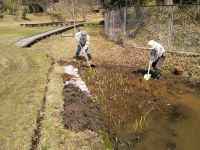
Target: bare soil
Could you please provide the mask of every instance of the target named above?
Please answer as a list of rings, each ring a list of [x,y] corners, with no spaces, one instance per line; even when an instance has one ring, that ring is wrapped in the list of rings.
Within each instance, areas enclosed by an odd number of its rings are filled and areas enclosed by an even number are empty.
[[[139,143],[149,135],[145,131],[147,121],[145,119],[149,118],[153,118],[155,119],[163,117],[167,117],[170,122],[175,122],[179,119],[186,119],[187,115],[183,112],[188,108],[183,105],[178,104],[176,99],[171,100],[170,95],[183,94],[183,87],[190,87],[194,89],[199,87],[192,85],[186,80],[181,79],[173,74],[171,78],[163,76],[158,80],[152,79],[148,81],[143,80],[143,76],[146,72],[146,70],[136,69],[130,67],[103,65],[104,66],[99,66],[95,69],[80,67],[81,71],[82,71],[81,76],[85,79],[88,86],[95,101],[100,104],[100,108],[101,112],[104,117],[104,124],[105,130],[109,135],[110,139],[114,146],[114,149],[132,149]],[[166,145],[169,147],[174,146],[173,144],[167,143]],[[136,124],[138,124],[139,128],[135,128]]]
[[[158,120],[164,116],[171,123],[176,123],[177,121],[187,119],[188,115],[184,112],[189,109],[185,106],[177,102],[176,96],[184,93],[184,87],[188,87],[192,89],[199,89],[198,84],[193,84],[185,78],[181,78],[172,73],[167,75],[165,74],[161,76],[160,80],[156,80],[152,78],[148,81],[144,80],[143,76],[148,71],[144,69],[120,65],[101,64],[94,68],[86,68],[84,60],[73,64],[81,70],[81,75],[90,89],[92,97],[88,97],[86,93],[82,93],[78,88],[76,88],[71,85],[64,87],[64,91],[65,99],[63,117],[65,127],[77,132],[82,131],[86,129],[90,129],[97,132],[101,130],[108,134],[111,142],[116,150],[130,150],[137,147],[138,143],[142,143],[149,136],[146,128],[148,128],[148,117],[154,120]],[[173,149],[176,147],[176,143],[169,141],[163,144],[169,149]],[[72,77],[64,73],[63,78],[64,82],[70,80]],[[58,61],[62,65],[67,63],[64,61]],[[174,130],[172,137],[176,134]],[[136,123],[138,127],[136,129]]]
[[[63,91],[65,97],[64,102],[64,111],[62,112],[64,123],[65,128],[70,129],[75,132],[82,131],[86,129],[89,129],[97,132],[103,129],[104,124],[103,123],[102,117],[100,112],[100,108],[98,104],[92,101],[92,100],[88,95],[87,93],[83,92],[77,87],[71,84],[67,85],[65,85]],[[70,76],[67,77],[66,73],[63,77],[64,80],[70,80]]]

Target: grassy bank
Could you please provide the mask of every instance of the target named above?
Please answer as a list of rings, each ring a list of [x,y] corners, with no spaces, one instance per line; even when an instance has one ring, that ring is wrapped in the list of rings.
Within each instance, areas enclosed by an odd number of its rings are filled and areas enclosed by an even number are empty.
[[[36,119],[37,113],[40,108],[45,88],[46,76],[47,71],[50,65],[50,61],[44,54],[16,47],[12,43],[21,38],[27,36],[41,32],[48,29],[36,28],[32,29],[26,28],[21,28],[18,26],[6,26],[6,23],[0,25],[0,91],[0,123],[1,121],[0,130],[0,149],[29,149],[30,145],[30,141],[34,130],[36,126]]]
[[[12,43],[21,38],[48,30],[52,28],[23,28],[19,26],[19,22],[14,22],[13,26],[10,25],[10,20],[5,21],[0,26],[0,79],[1,77],[0,86],[0,119],[1,123],[0,128],[0,149],[22,150],[29,149],[33,139],[34,131],[37,127],[38,112],[40,112],[44,101],[44,95],[46,101],[44,114],[39,113],[39,116],[45,116],[44,120],[41,121],[42,125],[42,136],[38,146],[41,149],[71,149],[79,149],[85,147],[91,149],[102,149],[102,139],[98,134],[88,130],[83,132],[77,133],[64,129],[61,114],[63,102],[63,96],[62,94],[63,84],[62,80],[63,68],[56,63],[52,65],[52,58],[55,62],[61,59],[63,60],[70,59],[73,54],[74,46],[73,39],[69,40],[63,39],[60,41],[61,37],[60,35],[54,36],[38,43],[31,48],[21,48],[15,47]],[[67,43],[68,49],[61,48],[59,47],[66,44]],[[49,67],[52,67],[52,72],[48,73]],[[44,47],[44,44],[49,45]],[[45,90],[46,86],[49,89]],[[47,78],[47,73],[48,75],[48,81]]]

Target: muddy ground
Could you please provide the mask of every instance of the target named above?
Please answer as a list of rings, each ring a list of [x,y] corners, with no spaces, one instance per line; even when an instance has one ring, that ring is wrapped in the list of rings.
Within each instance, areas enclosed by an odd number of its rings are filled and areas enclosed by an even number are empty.
[[[158,81],[153,79],[149,81],[144,81],[143,76],[146,71],[142,70],[135,70],[132,68],[124,68],[121,66],[106,66],[97,68],[94,70],[88,70],[82,74],[86,74],[85,80],[97,102],[100,101],[102,110],[107,127],[107,132],[109,133],[110,137],[115,149],[132,149],[145,138],[149,135],[145,133],[146,124],[149,116],[151,118],[159,118],[166,115],[171,122],[175,121],[178,119],[183,119],[187,117],[183,114],[184,106],[175,103],[169,99],[167,93],[170,95],[179,93],[184,91],[180,88],[186,86],[191,86],[183,80],[182,81],[177,77],[169,78],[164,76]]]
[[[76,132],[86,130],[84,129],[89,129],[97,132],[103,129],[103,122],[102,120],[103,116],[101,116],[100,109],[98,104],[94,103],[88,95],[88,94],[83,92],[78,88],[71,84],[64,86],[63,92],[65,97],[64,104],[64,110],[62,114],[63,116],[64,124],[65,128],[69,129]]]
[[[187,118],[187,114],[184,114],[185,106],[178,104],[176,100],[168,97],[170,95],[182,94],[182,87],[200,88],[198,85],[195,86],[186,80],[182,79],[172,73],[170,79],[169,76],[163,76],[158,80],[152,79],[148,81],[144,80],[143,76],[146,72],[146,70],[137,69],[136,71],[133,67],[116,66],[106,65],[98,66],[95,68],[86,68],[82,61],[75,64],[81,71],[81,75],[90,89],[92,97],[90,97],[86,94],[81,92],[79,89],[72,86],[68,86],[64,87],[64,91],[65,99],[63,116],[65,127],[77,132],[87,129],[90,129],[97,132],[102,131],[108,134],[110,140],[113,145],[114,149],[124,150],[136,148],[139,143],[148,138],[148,133],[145,128],[148,128],[148,118],[158,119],[166,116],[170,122],[175,122],[178,120]],[[170,149],[174,149],[177,145],[172,142],[165,142],[164,147]],[[70,80],[69,76],[64,75],[63,80]]]
[[[92,97],[88,97],[73,87],[67,88],[72,94],[77,92],[77,95],[73,97],[73,100],[69,100],[70,95],[65,95],[65,100],[63,116],[65,127],[75,131],[81,131],[86,129],[90,129],[94,131],[103,130],[110,135],[109,137],[115,149],[132,149],[144,141],[151,138],[148,137],[149,119],[158,120],[163,117],[168,118],[169,122],[173,122],[173,120],[187,118],[188,114],[184,114],[186,107],[177,103],[176,104],[179,95],[185,94],[184,87],[188,87],[195,90],[199,88],[200,78],[199,63],[200,65],[200,57],[189,57],[167,54],[166,60],[163,67],[161,77],[159,81],[152,80],[148,81],[144,81],[143,76],[147,71],[149,56],[149,52],[140,49],[128,48],[127,49],[108,40],[104,37],[100,36],[99,28],[89,29],[88,33],[91,37],[91,43],[90,48],[92,56],[97,66],[96,69],[89,69],[85,67],[86,62],[84,60],[80,60],[77,64],[71,62],[76,44],[73,38],[64,38],[60,36],[51,37],[47,40],[37,44],[32,47],[33,50],[41,51],[53,56],[61,65],[67,64],[66,60],[77,67],[81,70],[81,76],[88,86],[91,93]],[[184,71],[183,75],[179,76],[174,75],[173,73],[175,66],[181,67]],[[175,143],[167,141],[163,143],[166,149],[172,149],[177,146]],[[94,101],[95,103],[91,111],[95,114],[91,116],[88,115],[88,110]],[[74,113],[69,116],[71,107]],[[81,113],[85,111],[87,112],[85,116]],[[98,120],[94,120],[96,114]],[[85,103],[79,102],[83,99]],[[77,108],[80,104],[81,108]],[[175,136],[175,133],[170,134]]]

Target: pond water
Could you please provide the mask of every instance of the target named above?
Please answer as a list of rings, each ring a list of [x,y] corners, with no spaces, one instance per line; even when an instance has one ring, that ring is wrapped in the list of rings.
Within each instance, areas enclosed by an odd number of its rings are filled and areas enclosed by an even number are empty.
[[[195,87],[188,84],[180,78],[172,75],[172,78],[162,76],[160,80],[153,80],[145,81],[141,73],[138,74],[133,72],[132,68],[123,68],[114,66],[116,67],[98,68],[93,72],[86,73],[86,81],[92,95],[95,95],[95,100],[98,101],[99,99],[102,106],[102,110],[104,114],[108,134],[113,145],[114,149],[125,150],[181,150],[200,150],[200,144],[200,88]]]
[[[170,108],[168,113],[160,115],[158,114],[149,115],[146,120],[142,122],[138,119],[138,126],[136,131],[135,127],[136,121],[126,124],[125,131],[124,129],[120,131],[122,139],[127,139],[128,136],[131,136],[131,134],[135,134],[135,136],[132,140],[132,146],[117,148],[118,149],[123,149],[146,150],[200,150],[200,90],[182,85],[182,86],[178,85],[180,86],[175,90],[164,88],[160,89],[154,93],[167,98],[169,103],[168,106]],[[141,130],[140,124],[144,124]]]

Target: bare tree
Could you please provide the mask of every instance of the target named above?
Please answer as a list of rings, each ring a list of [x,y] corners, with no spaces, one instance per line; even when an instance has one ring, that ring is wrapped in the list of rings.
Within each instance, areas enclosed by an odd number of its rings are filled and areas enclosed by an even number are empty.
[[[164,5],[173,5],[173,0],[164,0]]]

